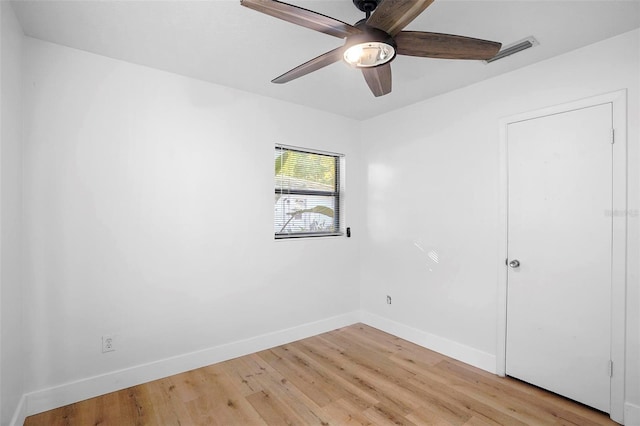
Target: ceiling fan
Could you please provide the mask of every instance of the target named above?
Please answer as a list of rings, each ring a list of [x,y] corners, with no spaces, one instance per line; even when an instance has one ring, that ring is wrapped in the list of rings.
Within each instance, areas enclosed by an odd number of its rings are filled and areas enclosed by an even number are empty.
[[[323,54],[291,70],[272,80],[273,83],[286,83],[329,65],[342,59],[352,67],[361,69],[368,86],[376,97],[391,93],[392,80],[390,63],[398,54],[421,57],[451,59],[485,60],[494,57],[501,48],[501,43],[461,36],[438,33],[402,30],[431,4],[435,0],[353,0],[354,5],[366,14],[366,18],[352,25],[309,10],[275,0],[241,0],[241,5],[292,23],[342,39],[346,39],[344,45]]]

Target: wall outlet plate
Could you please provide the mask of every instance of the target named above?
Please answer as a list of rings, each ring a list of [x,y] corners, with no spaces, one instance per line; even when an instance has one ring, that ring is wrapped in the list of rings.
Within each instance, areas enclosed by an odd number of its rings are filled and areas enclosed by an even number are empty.
[[[115,351],[115,339],[114,335],[103,335],[102,338],[102,352],[104,353],[108,352]]]

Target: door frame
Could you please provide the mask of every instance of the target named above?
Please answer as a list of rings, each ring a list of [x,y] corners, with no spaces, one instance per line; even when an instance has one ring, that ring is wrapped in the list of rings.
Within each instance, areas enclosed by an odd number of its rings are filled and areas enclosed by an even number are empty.
[[[507,267],[506,262],[508,251],[508,136],[507,129],[509,124],[609,103],[612,103],[612,117],[615,139],[613,146],[612,182],[613,186],[613,204],[611,213],[613,217],[612,238],[612,264],[611,323],[611,358],[614,367],[611,382],[610,417],[616,422],[623,423],[624,413],[626,311],[627,213],[627,90],[617,91],[507,117],[500,120],[499,161],[500,168],[499,185],[499,218],[498,288],[498,305],[496,368],[497,375],[505,377],[506,373],[507,294]]]

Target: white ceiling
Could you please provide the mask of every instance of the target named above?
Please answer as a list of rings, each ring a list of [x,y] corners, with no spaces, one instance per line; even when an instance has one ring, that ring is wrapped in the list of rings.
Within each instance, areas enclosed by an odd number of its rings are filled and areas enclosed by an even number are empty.
[[[398,56],[393,62],[393,92],[377,99],[370,92],[360,73],[339,62],[284,85],[271,84],[271,79],[306,61],[343,44],[340,39],[297,26],[240,6],[239,0],[118,1],[104,0],[41,1],[19,0],[12,3],[26,35],[102,55],[164,70],[358,119],[368,118],[622,33],[640,27],[640,0],[532,1],[437,0],[405,29],[455,34],[497,41],[507,45],[532,35],[541,43],[536,47],[491,64],[480,61],[459,61]],[[353,24],[364,16],[349,0],[291,0],[289,2]]]

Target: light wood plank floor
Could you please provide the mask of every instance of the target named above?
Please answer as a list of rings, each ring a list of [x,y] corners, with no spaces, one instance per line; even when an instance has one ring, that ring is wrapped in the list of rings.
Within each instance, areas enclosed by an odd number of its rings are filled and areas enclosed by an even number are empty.
[[[501,378],[446,357],[362,324],[357,324],[314,337],[84,401],[27,418],[25,426],[88,425],[167,425],[464,425],[471,426],[496,425],[616,425],[606,415],[553,394],[510,378]]]

